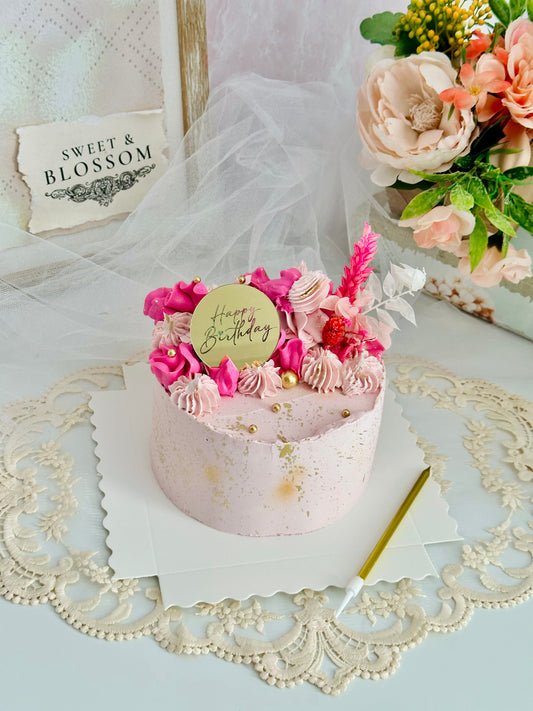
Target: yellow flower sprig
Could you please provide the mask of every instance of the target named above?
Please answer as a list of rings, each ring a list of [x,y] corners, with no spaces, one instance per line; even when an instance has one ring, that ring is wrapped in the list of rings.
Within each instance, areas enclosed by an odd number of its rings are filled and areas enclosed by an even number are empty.
[[[448,54],[454,59],[460,56],[464,45],[467,45],[475,29],[485,24],[492,13],[487,0],[471,0],[469,6],[465,7],[466,0],[411,0],[406,13],[399,20],[394,29],[396,39],[410,48],[410,53],[420,53],[424,51],[438,51]]]

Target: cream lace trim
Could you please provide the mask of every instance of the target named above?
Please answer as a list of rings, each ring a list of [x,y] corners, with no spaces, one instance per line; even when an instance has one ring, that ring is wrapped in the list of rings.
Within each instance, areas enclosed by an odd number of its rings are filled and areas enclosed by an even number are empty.
[[[448,544],[434,549],[433,557],[441,578],[378,585],[363,591],[348,616],[337,621],[332,617],[342,592],[331,587],[326,593],[305,590],[294,596],[280,594],[266,600],[226,601],[216,604],[199,604],[193,610],[163,609],[156,578],[115,581],[106,562],[107,555],[89,419],[88,391],[122,386],[121,367],[93,367],[68,375],[39,398],[19,402],[5,408],[0,419],[2,454],[0,469],[0,594],[18,604],[51,604],[65,621],[88,635],[109,640],[126,640],[150,634],[165,650],[177,654],[214,654],[229,661],[252,665],[262,680],[286,688],[306,681],[333,695],[341,692],[354,677],[384,679],[398,667],[402,652],[420,643],[429,632],[449,632],[465,626],[476,607],[494,608],[514,605],[527,599],[533,591],[533,525],[531,514],[533,464],[533,404],[482,380],[463,380],[435,364],[411,357],[392,357],[387,364],[407,416],[414,397],[418,408],[429,405],[445,411],[451,426],[458,427],[474,473],[479,496],[487,498],[487,520],[476,532],[465,531],[465,544]],[[455,486],[445,476],[447,458],[420,435],[419,443],[443,490],[451,494]],[[69,452],[76,448],[77,459]]]

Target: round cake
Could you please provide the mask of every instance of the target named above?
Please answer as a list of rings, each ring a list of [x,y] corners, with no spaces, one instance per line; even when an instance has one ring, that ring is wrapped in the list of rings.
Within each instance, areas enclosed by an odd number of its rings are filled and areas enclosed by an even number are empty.
[[[157,381],[154,385],[151,445],[152,469],[161,489],[180,510],[207,525],[226,532],[250,536],[267,536],[305,533],[326,526],[346,514],[361,497],[370,475],[380,426],[384,398],[385,376],[381,358],[393,321],[370,317],[368,311],[380,298],[381,286],[368,288],[377,236],[367,226],[337,289],[322,271],[309,271],[303,264],[280,272],[279,278],[270,279],[263,268],[238,276],[234,283],[209,290],[199,278],[154,290],[146,298],[144,312],[155,320],[150,364]]]
[[[185,513],[214,528],[227,532],[253,536],[266,536],[309,532],[335,522],[353,507],[363,492],[371,472],[383,407],[384,388],[382,383],[379,391],[348,397],[340,392],[319,393],[304,383],[266,399],[252,398],[238,393],[232,398],[226,398],[215,413],[197,417],[178,407],[158,383],[154,387],[151,455],[153,472],[166,496]]]

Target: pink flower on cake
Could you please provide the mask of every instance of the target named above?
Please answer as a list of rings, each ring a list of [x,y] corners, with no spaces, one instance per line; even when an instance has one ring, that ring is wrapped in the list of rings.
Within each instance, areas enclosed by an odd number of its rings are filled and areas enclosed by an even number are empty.
[[[143,313],[151,318],[156,322],[163,320],[164,316],[164,307],[165,301],[171,289],[165,287],[161,287],[156,289],[148,294],[145,299]]]
[[[294,312],[309,314],[316,311],[320,306],[322,301],[332,292],[332,284],[328,277],[320,271],[312,271],[304,274],[293,283],[288,293],[288,299]]]
[[[165,314],[164,319],[156,323],[152,335],[152,348],[158,348],[165,346],[171,347],[179,345],[180,342],[191,343],[190,332],[190,326],[192,314],[188,312],[177,312],[173,314]]]
[[[226,397],[233,397],[234,393],[236,392],[239,375],[239,370],[228,356],[225,356],[220,363],[219,367],[208,368],[209,375],[217,385],[220,395]]]
[[[318,346],[309,350],[302,362],[301,377],[303,381],[321,393],[325,393],[334,391],[341,381],[342,365],[338,357],[331,351]]]
[[[196,356],[191,345],[182,343],[175,348],[168,348],[166,347],[155,350],[150,353],[149,359],[151,371],[162,385],[167,388],[181,376],[187,376],[201,372],[202,365]]]
[[[209,376],[200,374],[195,374],[192,378],[184,376],[179,377],[169,388],[170,394],[170,399],[179,407],[195,417],[198,417],[215,412],[219,407],[221,400],[217,386]]]
[[[411,227],[414,231],[413,236],[419,247],[426,248],[438,247],[445,251],[456,253],[462,241],[462,237],[471,234],[475,225],[475,219],[471,212],[458,210],[453,205],[438,206],[423,215],[399,221],[401,227]]]
[[[281,327],[287,332],[288,339],[292,336],[299,338],[307,349],[311,348],[321,342],[323,328],[329,317],[321,310],[319,309],[311,313],[295,312],[290,313],[283,311],[280,314]]]
[[[263,364],[257,364],[247,365],[241,370],[238,385],[238,390],[241,394],[249,396],[256,396],[262,398],[274,396],[282,387],[282,382],[278,372],[279,368],[275,366],[273,361],[270,360]]]
[[[165,313],[176,311],[185,312],[193,312],[200,301],[208,292],[207,287],[200,281],[192,281],[188,284],[182,281],[178,282],[170,291],[165,302]]]
[[[245,275],[246,283],[260,290],[272,301],[280,308],[287,311],[292,311],[292,307],[287,298],[287,296],[294,282],[301,277],[301,272],[296,267],[280,271],[280,279],[270,279],[262,267],[256,269],[253,273]]]
[[[502,259],[501,252],[495,247],[491,247],[486,250],[481,260],[472,273],[470,269],[470,261],[468,255],[462,256],[459,262],[458,268],[460,273],[469,277],[477,285],[483,287],[491,287],[497,285],[503,278],[513,283],[518,283],[521,279],[531,276],[531,257],[525,249],[517,250],[510,244],[506,257]],[[466,251],[466,245],[462,251]]]
[[[475,126],[474,115],[469,109],[454,108],[449,116],[449,105],[444,104],[438,96],[442,91],[456,87],[456,72],[447,56],[439,52],[422,52],[400,59],[385,59],[376,64],[359,92],[358,99],[357,122],[361,138],[373,160],[378,161],[379,166],[372,174],[373,183],[383,186],[392,185],[397,178],[412,183],[421,180],[410,173],[410,169],[433,172],[447,171],[454,159],[468,149]]]
[[[341,387],[344,394],[351,397],[360,394],[377,392],[380,388],[382,384],[384,376],[384,369],[381,361],[374,357],[363,353],[352,358],[345,360],[343,366]]]
[[[287,370],[291,370],[300,376],[302,362],[307,352],[305,345],[299,338],[292,338],[279,345],[273,356],[274,363],[279,366],[282,371]]]

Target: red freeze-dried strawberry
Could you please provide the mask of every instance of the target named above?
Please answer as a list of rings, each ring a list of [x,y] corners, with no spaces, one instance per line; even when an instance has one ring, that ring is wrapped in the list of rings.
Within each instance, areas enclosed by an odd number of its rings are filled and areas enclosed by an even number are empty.
[[[345,321],[342,317],[336,316],[331,316],[325,324],[322,333],[322,340],[324,348],[330,348],[334,347],[340,343],[344,337],[345,333]]]

